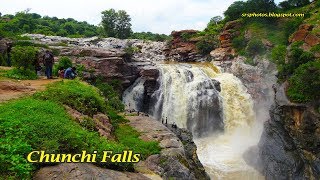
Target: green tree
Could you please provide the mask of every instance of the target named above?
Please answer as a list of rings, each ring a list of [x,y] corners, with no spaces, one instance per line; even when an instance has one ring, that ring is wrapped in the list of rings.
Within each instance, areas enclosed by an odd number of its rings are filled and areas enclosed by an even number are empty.
[[[242,13],[246,12],[246,7],[247,3],[242,1],[236,1],[232,3],[224,13],[225,16],[227,21],[234,20],[240,18]]]
[[[247,10],[250,12],[258,12],[256,13],[265,12],[273,12],[276,8],[277,7],[275,3],[274,4],[274,0],[248,0],[247,3]]]
[[[119,12],[118,10],[118,17],[116,26],[117,36],[118,38],[123,39],[128,38],[132,33],[131,26],[131,22],[130,24],[131,19],[129,15],[125,12],[127,11],[120,10]]]
[[[129,38],[132,33],[131,26],[131,22],[130,24],[131,19],[129,15],[124,10],[120,10],[116,12],[114,9],[108,9],[110,10],[103,11],[102,14],[102,21],[101,23],[105,31],[105,35],[109,37],[114,37],[122,39]]]
[[[116,37],[116,30],[117,16],[118,16],[116,11],[114,9],[110,9],[102,12],[102,21],[101,23],[104,29],[106,37]]]

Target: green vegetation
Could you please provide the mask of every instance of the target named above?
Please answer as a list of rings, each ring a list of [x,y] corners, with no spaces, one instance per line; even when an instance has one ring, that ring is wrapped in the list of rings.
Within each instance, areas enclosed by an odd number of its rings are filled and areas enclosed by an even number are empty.
[[[130,24],[131,19],[129,15],[123,10],[115,11],[114,9],[110,9],[102,12],[102,21],[101,23],[104,29],[104,32],[107,37],[114,37],[122,39],[129,38],[132,32],[131,27],[131,22]]]
[[[85,150],[90,154],[95,150],[101,153],[102,151],[111,150],[115,153],[120,153],[126,150],[132,150],[136,153],[141,153],[142,159],[152,154],[159,153],[160,148],[157,142],[144,142],[139,137],[139,133],[125,123],[128,121],[114,111],[108,108],[105,102],[105,98],[101,96],[98,89],[78,80],[65,80],[60,82],[56,82],[49,86],[47,90],[37,93],[31,97],[26,98],[13,101],[0,105],[0,160],[2,164],[0,168],[0,179],[12,179],[16,178],[23,179],[31,179],[32,172],[44,166],[53,165],[48,163],[28,163],[25,156],[33,150],[43,150],[49,153],[68,153],[75,154]],[[99,137],[93,121],[91,117],[85,119],[79,124],[71,119],[62,105],[67,105],[87,115],[91,116],[97,112],[102,112],[107,113],[115,129],[115,133],[116,141],[112,141]],[[108,163],[97,163],[98,166],[119,170],[133,171],[133,163]],[[99,154],[97,162],[102,158]]]
[[[313,61],[303,64],[296,69],[293,74],[294,75],[289,78],[289,81],[290,85],[287,92],[289,98],[294,101],[297,102],[307,102],[315,100],[320,98],[319,90],[320,88],[320,62],[318,59],[317,61]]]
[[[30,69],[23,70],[25,69],[19,69],[15,68],[10,70],[9,70],[5,72],[2,76],[13,79],[26,80],[33,80],[38,78],[38,77],[34,70],[28,70]]]
[[[37,49],[33,47],[29,46],[24,46],[26,47],[20,46],[15,46],[12,51],[11,54],[12,59],[12,63],[15,67],[20,68],[22,67],[24,70],[31,69],[29,70],[34,69],[34,65],[37,53]]]
[[[147,142],[140,139],[139,138],[140,134],[130,126],[126,124],[120,124],[118,128],[115,131],[115,133],[120,143],[127,145],[127,147],[128,147],[135,152],[138,152],[142,154],[142,158],[144,158],[144,159],[153,154],[159,154],[161,149],[158,144],[157,142]]]
[[[230,5],[226,11],[224,12],[225,18],[226,16],[225,20],[228,21],[235,20],[241,18],[242,13],[262,13],[267,12],[265,13],[271,12],[275,12],[275,11],[277,8],[275,2],[274,4],[274,0],[249,0],[245,2],[241,1],[236,1]]]
[[[306,5],[310,3],[310,0],[286,0],[288,1],[283,1],[279,3],[279,5],[283,10],[287,10],[292,9],[297,7],[301,7]]]
[[[90,37],[98,35],[96,26],[88,24],[87,22],[79,22],[71,18],[65,19],[59,19],[56,17],[49,17],[47,16],[41,17],[41,15],[35,13],[31,13],[30,14],[28,10],[23,12],[19,12],[14,15],[4,15],[0,17],[0,37],[12,37],[21,34],[27,33],[31,33],[49,35],[67,36]]]
[[[45,44],[40,44],[34,43],[30,41],[26,40],[18,40],[12,45],[17,46],[29,46],[36,47],[49,48],[49,46]]]
[[[163,42],[167,40],[169,40],[169,36],[164,34],[160,34],[149,32],[135,32],[128,38],[133,39],[140,39],[144,40],[159,41]]]
[[[262,42],[260,41],[262,40],[256,39],[251,39],[248,43],[247,48],[246,46],[247,53],[251,56],[260,55],[264,53],[265,52],[265,48]]]
[[[60,58],[57,64],[54,64],[53,70],[53,74],[57,76],[58,74],[59,69],[66,69],[70,67],[72,67],[72,62],[70,58],[65,56],[64,56]]]
[[[65,111],[63,107],[53,102],[27,98],[0,105],[0,114],[0,155],[0,160],[2,164],[0,168],[0,177],[10,177],[30,179],[32,171],[46,164],[35,164],[27,163],[25,156],[33,150],[43,150],[49,153],[78,153],[84,150],[91,152],[95,150],[101,152],[106,149],[110,150],[111,149],[115,152],[121,152],[125,149],[123,145],[108,141],[99,137],[98,133],[89,132],[82,129],[80,125],[71,120]],[[130,164],[112,164],[120,169],[131,169]],[[105,164],[105,166],[112,166],[109,164]]]
[[[121,82],[116,80],[114,80],[108,83],[104,82],[103,81],[101,77],[97,79],[93,84],[95,86],[99,89],[106,98],[107,100],[107,105],[108,109],[111,109],[115,111],[120,112],[124,110],[124,106],[121,100],[121,97],[119,92],[122,90]]]
[[[67,105],[85,114],[92,116],[98,112],[106,113],[107,112],[106,108],[106,104],[104,98],[100,96],[98,89],[88,85],[78,80],[73,80],[71,81],[66,80],[54,83],[48,86],[46,91],[40,92],[35,94],[35,97],[44,100],[48,100]]]

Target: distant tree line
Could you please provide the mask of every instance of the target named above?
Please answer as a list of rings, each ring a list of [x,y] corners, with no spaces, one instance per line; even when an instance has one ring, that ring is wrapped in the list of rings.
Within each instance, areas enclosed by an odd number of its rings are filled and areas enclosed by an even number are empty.
[[[96,36],[121,38],[119,39],[133,38],[156,41],[165,41],[169,36],[163,34],[159,34],[148,32],[133,32],[131,28],[131,19],[129,15],[123,10],[115,11],[114,9],[110,9],[102,12],[102,19],[101,24],[97,26],[89,24],[85,21],[81,22],[76,20],[72,18],[62,19],[56,17],[42,16],[36,13],[29,13],[30,9],[24,11],[18,12],[14,15],[7,14],[3,15],[0,11],[0,37],[13,37],[17,35],[28,33],[36,34],[53,35],[61,36],[66,37],[89,37]]]

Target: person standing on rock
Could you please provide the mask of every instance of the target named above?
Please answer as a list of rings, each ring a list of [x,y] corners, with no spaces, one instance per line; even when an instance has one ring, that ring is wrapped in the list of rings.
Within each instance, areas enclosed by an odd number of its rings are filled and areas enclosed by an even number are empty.
[[[45,73],[48,79],[52,79],[52,72],[54,61],[54,57],[52,53],[48,50],[46,50],[45,54],[43,56],[43,60],[45,67]]]

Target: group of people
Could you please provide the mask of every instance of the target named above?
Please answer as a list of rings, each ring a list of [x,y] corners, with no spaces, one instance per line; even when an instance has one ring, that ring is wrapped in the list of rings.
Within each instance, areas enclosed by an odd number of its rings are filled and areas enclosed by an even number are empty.
[[[48,50],[46,50],[44,55],[43,56],[43,60],[45,67],[45,74],[49,80],[53,78],[53,72],[52,74],[54,62],[54,57],[52,53]],[[74,79],[77,75],[76,71],[76,67],[70,67],[66,69],[62,68],[61,67],[58,71],[58,76],[61,78],[70,79]]]

